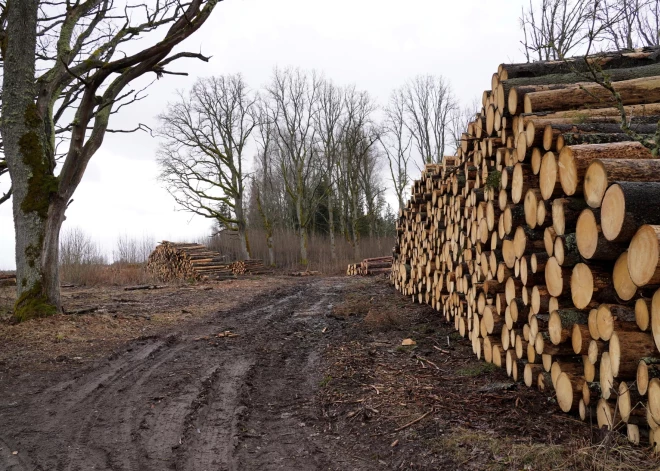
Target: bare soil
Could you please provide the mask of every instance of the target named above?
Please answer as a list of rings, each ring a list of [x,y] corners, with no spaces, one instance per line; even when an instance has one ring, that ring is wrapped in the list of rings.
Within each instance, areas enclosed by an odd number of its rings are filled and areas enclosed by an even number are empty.
[[[68,311],[95,308],[92,313],[63,315],[18,325],[0,324],[0,470],[203,470],[542,469],[653,469],[659,463],[643,449],[621,444],[620,436],[601,432],[559,411],[553,401],[531,389],[510,382],[503,371],[474,360],[468,341],[457,336],[436,312],[399,295],[380,278],[310,278],[266,277],[221,283],[170,287],[161,290],[125,292],[122,288],[65,288],[64,305]],[[0,309],[11,305],[11,291],[0,291]],[[414,339],[415,346],[400,346],[405,338]]]

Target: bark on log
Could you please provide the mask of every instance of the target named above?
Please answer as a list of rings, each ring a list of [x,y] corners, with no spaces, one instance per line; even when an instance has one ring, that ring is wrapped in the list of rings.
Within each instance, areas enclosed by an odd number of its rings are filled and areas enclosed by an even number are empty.
[[[558,345],[568,340],[571,336],[574,325],[586,325],[588,320],[588,312],[570,309],[562,309],[551,312],[548,323],[548,331],[550,340],[554,345]]]
[[[545,61],[511,64],[499,64],[498,69],[499,81],[509,81],[516,79],[535,77],[545,77],[555,74],[581,74],[590,71],[590,67],[583,62],[584,58],[572,58],[567,60]],[[601,70],[623,69],[647,67],[660,62],[657,53],[657,48],[646,48],[640,51],[603,53],[589,57],[588,60],[592,62],[591,68],[596,67]],[[559,82],[548,82],[551,83],[561,83],[561,79]]]
[[[638,228],[645,224],[660,224],[660,182],[617,182],[608,188],[603,199],[601,209],[601,224],[603,233],[607,240],[617,243],[627,243],[632,240]],[[653,159],[653,162],[660,162]]]
[[[599,225],[598,225],[594,211],[599,210],[585,209],[579,216],[576,226],[576,238],[578,250],[581,256],[588,260],[615,260],[625,251],[626,247],[621,244],[617,244],[606,239]]]
[[[624,251],[617,259],[614,266],[612,274],[612,282],[617,296],[623,301],[628,301],[632,299],[637,292],[637,287],[630,277],[630,274],[628,270],[628,252]],[[641,330],[647,330],[648,325]],[[647,317],[648,320],[651,317]]]
[[[588,108],[601,108],[605,106],[616,106],[617,102],[609,91],[597,83],[587,83],[577,87],[527,93],[524,98],[524,112],[529,113],[543,111],[555,111],[572,110]],[[644,103],[655,103],[660,102],[660,76],[655,76],[616,82],[611,85],[618,94],[622,105],[632,105]]]
[[[584,178],[584,196],[587,203],[593,208],[599,208],[608,188],[614,182],[660,182],[660,160],[656,159],[596,159],[590,163]]]
[[[558,168],[559,179],[562,188],[566,195],[571,196],[582,192],[583,182],[584,176],[589,165],[593,161],[597,159],[652,159],[653,157],[649,149],[637,142],[619,142],[621,143],[603,144],[588,144],[573,146],[567,146],[562,149],[559,155],[558,162]]]

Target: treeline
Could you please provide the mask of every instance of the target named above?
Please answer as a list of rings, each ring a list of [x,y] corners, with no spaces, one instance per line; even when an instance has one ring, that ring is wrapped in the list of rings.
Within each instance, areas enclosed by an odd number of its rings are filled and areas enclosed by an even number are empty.
[[[389,244],[382,247],[382,238],[393,239],[397,211],[402,207],[411,171],[416,171],[427,162],[441,162],[447,149],[452,153],[460,139],[458,132],[472,113],[461,109],[448,84],[442,77],[418,76],[393,92],[386,106],[380,107],[370,94],[352,85],[338,86],[331,80],[313,71],[276,68],[269,82],[260,90],[251,90],[240,74],[199,79],[188,93],[181,92],[159,117],[162,142],[158,154],[161,181],[180,206],[187,211],[214,220],[216,244],[230,245],[228,234],[236,236],[238,258],[254,257],[254,246],[262,247],[259,254],[272,265],[281,264],[280,245],[291,246],[292,238],[296,240],[299,264],[308,265],[310,258],[310,236],[318,247],[322,240],[330,261],[337,262],[345,244],[350,245],[353,259],[358,260],[364,256],[364,241],[386,254]],[[385,199],[388,188],[393,188],[399,208],[392,208]]]
[[[155,239],[149,235],[144,235],[139,238],[123,234],[118,236],[111,252],[112,263],[110,265],[108,254],[101,245],[82,229],[78,227],[72,227],[63,231],[60,238],[59,255],[59,263],[61,279],[63,283],[79,285],[114,284],[147,283],[153,281],[151,276],[144,268],[144,264],[156,245]]]

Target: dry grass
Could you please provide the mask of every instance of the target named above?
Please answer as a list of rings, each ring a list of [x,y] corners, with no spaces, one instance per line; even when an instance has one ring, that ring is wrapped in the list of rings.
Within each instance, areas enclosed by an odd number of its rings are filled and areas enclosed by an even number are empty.
[[[138,264],[116,263],[110,265],[99,263],[76,263],[72,264],[64,264],[60,265],[60,282],[64,285],[87,286],[122,286],[144,284],[155,284],[159,281],[146,270],[144,264]],[[0,275],[9,274],[14,274],[14,271],[0,271]]]
[[[408,299],[385,288],[380,289],[376,280],[362,279],[346,298],[354,308],[342,306],[343,311],[368,313],[350,317],[346,325],[356,326],[354,330],[343,329],[345,340],[328,346],[326,356],[328,363],[323,372],[326,378],[321,396],[324,413],[338,432],[343,434],[347,451],[383,461],[392,469],[531,470],[608,470],[625,471],[660,469],[660,460],[647,449],[629,444],[622,434],[603,432],[590,428],[588,424],[561,412],[554,401],[537,391],[512,382],[501,368],[475,359],[469,341],[460,337],[436,312],[424,305],[410,303]],[[364,436],[377,437],[368,447],[359,444]],[[417,344],[410,347],[400,346],[403,338],[412,338]],[[395,323],[388,327],[388,319],[393,316]],[[419,418],[411,427],[405,425]]]
[[[346,319],[351,316],[359,316],[368,327],[376,330],[393,328],[402,324],[403,320],[401,316],[401,305],[394,300],[377,296],[370,295],[369,292],[374,280],[367,278],[359,278],[354,280],[355,286],[353,291],[345,295],[341,303],[334,306],[332,312],[333,316]]]
[[[332,312],[333,316],[341,318],[346,318],[357,315],[366,316],[369,312],[372,305],[371,301],[356,293],[349,293],[341,303],[333,307]]]
[[[97,264],[82,264],[62,265],[60,269],[60,278],[62,283],[67,284],[73,284],[77,286],[122,286],[140,284],[147,284],[156,283],[157,281],[145,268],[145,264],[132,264],[116,263],[111,265]]]
[[[485,430],[478,430],[459,427],[453,429],[440,438],[431,441],[431,446],[439,452],[449,452],[453,458],[461,467],[496,471],[517,470],[543,471],[547,470],[568,471],[574,470],[613,471],[657,470],[660,461],[646,450],[630,445],[624,437],[617,433],[611,433],[600,443],[593,445],[585,439],[576,439],[563,443],[534,443],[530,440],[514,439]]]
[[[366,237],[361,240],[360,247],[360,258],[356,259],[353,246],[341,236],[335,237],[337,260],[333,262],[330,251],[329,237],[312,233],[309,237],[308,249],[309,269],[320,271],[325,274],[344,274],[349,263],[356,263],[365,258],[390,255],[393,243],[393,237],[389,236],[379,237]],[[298,269],[300,265],[300,249],[298,235],[294,231],[284,230],[277,232],[274,236],[275,260],[277,267],[285,269]],[[204,238],[198,241],[228,256],[234,261],[240,258],[240,251],[237,237],[229,235],[211,238]],[[258,230],[254,230],[249,233],[252,257],[263,260],[267,263],[269,259],[264,233]]]
[[[233,308],[245,302],[245,293],[255,296],[296,280],[265,276],[261,278],[203,283],[192,285],[172,285],[156,290],[124,291],[122,287],[98,286],[67,288],[62,289],[62,302],[66,312],[73,312],[94,307],[94,312],[86,314],[57,315],[16,324],[10,322],[11,310],[15,300],[15,288],[0,288],[0,353],[0,367],[32,368],[36,370],[52,369],[67,363],[86,363],[105,356],[126,342],[144,337],[170,333],[174,327],[183,329],[186,323],[198,321],[219,311]]]
[[[401,324],[402,321],[396,312],[390,310],[377,308],[369,309],[364,319],[364,323],[370,327],[376,329],[387,329],[395,327]]]

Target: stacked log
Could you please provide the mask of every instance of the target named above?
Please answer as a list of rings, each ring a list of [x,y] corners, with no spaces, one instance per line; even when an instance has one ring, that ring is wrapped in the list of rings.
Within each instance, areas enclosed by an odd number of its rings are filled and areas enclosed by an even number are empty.
[[[383,274],[389,274],[392,269],[393,256],[385,256],[383,257],[367,258],[363,260],[358,264],[349,264],[346,273],[349,276],[369,276]]]
[[[205,279],[226,279],[235,277],[231,264],[219,253],[211,250],[202,244],[192,243],[174,243],[167,241],[162,241],[149,256],[147,263],[147,270],[161,281],[167,282],[177,280],[192,280],[197,281]]]
[[[457,155],[426,166],[412,186],[411,198],[399,215],[391,279],[396,288],[415,302],[431,304],[471,343],[476,356],[504,368],[512,378],[553,396],[562,411],[577,414],[583,421],[592,416],[599,427],[623,429],[635,444],[647,436],[655,448],[660,441],[660,225],[660,163],[650,149],[660,118],[660,67],[656,48],[591,57],[590,61],[607,70],[636,136],[621,130],[621,108],[607,89],[584,80],[585,60],[500,65],[482,99],[483,106],[463,134]]]
[[[263,274],[268,274],[272,273],[272,270],[264,265],[263,260],[257,259],[250,259],[252,260],[238,261],[231,264],[231,268],[232,272],[236,275],[244,275],[248,274],[252,275]]]
[[[0,274],[0,287],[15,286],[16,284],[16,275],[14,274]]]

